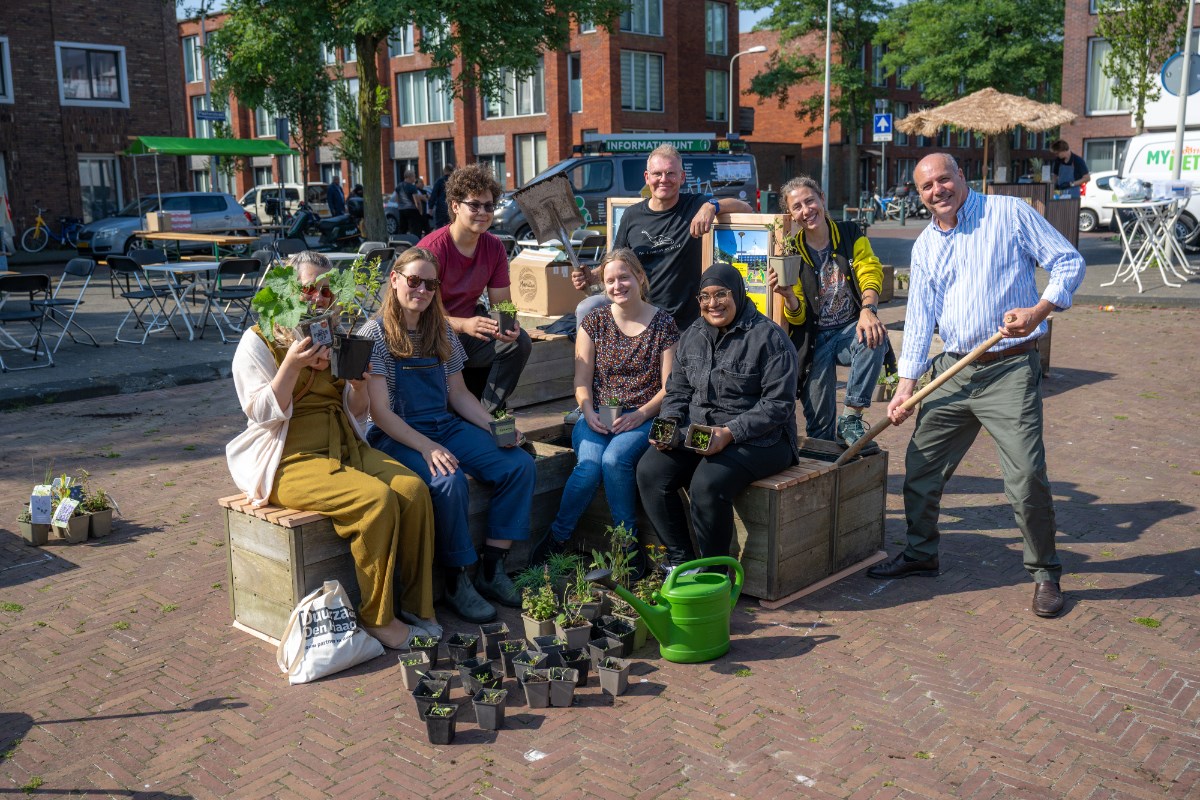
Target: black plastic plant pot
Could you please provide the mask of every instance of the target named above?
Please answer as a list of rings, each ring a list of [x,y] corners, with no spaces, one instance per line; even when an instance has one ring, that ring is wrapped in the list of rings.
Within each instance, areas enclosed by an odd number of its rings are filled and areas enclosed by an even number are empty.
[[[506,678],[516,678],[516,673],[513,661],[515,657],[526,649],[526,642],[523,638],[514,640],[504,640],[499,643],[500,659],[503,664],[503,673]]]
[[[605,629],[609,636],[617,638],[620,640],[622,647],[621,658],[627,658],[634,651],[636,632],[636,626],[626,619],[618,618],[608,624]]]
[[[713,427],[693,423],[688,427],[684,444],[687,448],[697,452],[702,452],[708,449],[713,432]]]
[[[421,641],[427,643],[418,645],[414,642],[410,647],[411,651],[416,652],[422,652],[426,654],[428,658],[428,666],[422,670],[428,672],[437,668],[439,661],[439,657],[440,637],[419,637]]]
[[[505,622],[497,622],[480,625],[480,633],[483,642],[485,655],[492,660],[500,660],[499,643],[510,635],[510,630]]]
[[[536,650],[526,650],[513,657],[513,665],[518,677],[524,670],[531,669],[536,669],[546,666],[550,666],[545,663],[548,657],[546,654]]]
[[[549,669],[550,685],[550,705],[556,707],[571,707],[578,678],[577,670],[560,667]]]
[[[591,665],[590,655],[586,647],[564,651],[560,655],[564,667],[575,670],[577,674],[576,686],[586,686]]]
[[[527,704],[530,708],[545,708],[549,706],[551,685],[549,678],[549,670],[542,669],[524,670],[518,676],[526,696]]]
[[[430,743],[437,745],[448,745],[452,743],[455,737],[456,729],[456,720],[459,706],[455,704],[439,704],[431,706],[423,716],[427,726],[427,732]]]
[[[619,658],[624,647],[620,639],[608,635],[595,639],[589,643],[589,654],[594,667],[598,665],[604,658],[613,657]]]
[[[541,665],[547,667],[552,667],[561,666],[561,652],[567,648],[567,643],[556,635],[535,637],[533,641],[535,646],[539,651],[547,656],[547,660]]]
[[[487,730],[499,730],[503,728],[504,722],[507,690],[497,689],[495,693],[482,689],[473,696],[473,701],[477,723],[480,729]]]
[[[517,442],[516,419],[510,416],[502,419],[494,419],[489,422],[490,429],[497,446],[502,447],[514,446]]]
[[[489,666],[491,662],[487,659],[482,657],[474,657],[459,662],[455,664],[455,668],[458,673],[464,680],[463,686],[466,687],[465,680],[467,675],[471,672],[486,666]],[[473,695],[473,692],[468,693]]]
[[[457,664],[468,660],[477,656],[479,639],[478,635],[472,634],[454,633],[446,641],[448,650],[452,663]]]
[[[652,442],[656,442],[668,446],[672,446],[675,442],[678,429],[678,424],[676,420],[669,419],[660,417],[656,417],[653,422],[651,428],[648,439]]]
[[[516,315],[508,312],[493,309],[489,311],[489,316],[492,320],[496,321],[500,328],[500,333],[506,335],[516,328]]]
[[[415,701],[419,717],[424,718],[428,708],[437,703],[445,702],[448,698],[450,689],[449,682],[426,679],[422,679],[411,693]]]
[[[630,662],[619,658],[608,657],[599,662],[598,673],[601,687],[603,691],[615,697],[623,694],[628,686],[628,677]]]
[[[592,637],[591,632],[592,627],[590,623],[583,625],[565,629],[557,619],[555,625],[556,636],[567,643],[565,649],[576,649],[585,647]],[[597,611],[600,609],[597,603]]]
[[[494,666],[490,661],[485,664],[468,670],[462,670],[461,674],[464,691],[469,697],[485,688],[496,688],[502,680],[502,675],[496,672]]]
[[[312,339],[312,344],[328,347],[332,347],[334,330],[337,326],[338,311],[329,311],[328,312],[301,320],[294,330],[297,340],[308,337]]]
[[[374,345],[373,339],[347,334],[335,333],[333,337],[333,343],[330,353],[330,362],[333,375],[337,378],[356,380],[361,379],[369,365]]]
[[[648,627],[643,618],[635,613],[631,616],[623,614],[619,614],[615,615],[617,619],[627,622],[635,627],[634,642],[634,649],[637,650],[645,645],[648,635]]]
[[[428,671],[429,667],[428,655],[424,652],[414,651],[398,656],[398,662],[402,670],[402,682],[406,690],[411,690],[415,689],[417,682],[421,679],[418,673]]]
[[[448,687],[453,687],[455,679],[459,676],[455,670],[426,670],[426,679],[445,682]]]

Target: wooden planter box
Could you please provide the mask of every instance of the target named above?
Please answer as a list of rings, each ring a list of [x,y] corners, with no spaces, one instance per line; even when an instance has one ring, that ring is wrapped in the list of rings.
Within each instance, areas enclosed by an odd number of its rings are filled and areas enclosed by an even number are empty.
[[[890,265],[882,265],[883,272],[882,287],[879,293],[879,303],[888,302],[894,299],[895,285],[895,268]]]
[[[337,536],[329,519],[320,514],[276,507],[250,508],[242,494],[219,499],[225,513],[229,577],[228,588],[231,612],[235,625],[265,639],[277,640],[298,600],[330,579],[339,580],[357,606],[361,599],[348,542]],[[575,463],[573,451],[535,439],[536,431],[528,434],[538,455],[531,531],[547,527],[557,512],[563,486]],[[469,502],[469,525],[476,544],[482,546],[486,533],[490,491],[471,480]],[[527,560],[528,547],[517,547],[506,566],[510,572],[521,568]],[[553,428],[561,433],[561,424]]]

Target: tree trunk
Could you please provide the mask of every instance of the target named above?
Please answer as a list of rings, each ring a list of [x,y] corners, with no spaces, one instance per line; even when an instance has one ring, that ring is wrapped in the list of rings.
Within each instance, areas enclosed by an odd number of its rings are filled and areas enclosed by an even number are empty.
[[[1012,152],[1011,137],[1007,132],[993,137],[994,148],[993,153],[993,165],[992,180],[997,181],[997,173],[996,169],[1002,166],[1006,168],[1006,174],[1003,182],[1009,183],[1014,182],[1016,176],[1008,174],[1007,170],[1011,167],[1011,156]]]
[[[382,162],[380,114],[376,100],[378,84],[378,51],[382,42],[382,37],[368,34],[359,34],[355,38],[358,60],[359,93],[358,104],[362,150],[362,175],[364,195],[364,239],[372,241],[387,241],[386,224],[382,200]]]

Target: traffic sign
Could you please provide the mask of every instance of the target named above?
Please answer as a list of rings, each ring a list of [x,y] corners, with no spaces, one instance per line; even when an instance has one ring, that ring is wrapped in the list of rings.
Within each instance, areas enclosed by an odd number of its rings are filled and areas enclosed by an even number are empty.
[[[199,120],[219,122],[226,122],[226,114],[224,110],[217,110],[201,109],[196,111],[196,119]]]
[[[892,113],[878,113],[874,114],[873,135],[873,140],[875,143],[886,142],[891,142],[893,139]]]
[[[1183,53],[1176,53],[1168,59],[1161,70],[1160,77],[1163,87],[1173,96],[1179,96],[1182,85],[1182,80],[1184,69]],[[1200,56],[1194,53],[1191,56],[1191,68],[1188,72],[1188,95],[1196,94],[1200,89]]]

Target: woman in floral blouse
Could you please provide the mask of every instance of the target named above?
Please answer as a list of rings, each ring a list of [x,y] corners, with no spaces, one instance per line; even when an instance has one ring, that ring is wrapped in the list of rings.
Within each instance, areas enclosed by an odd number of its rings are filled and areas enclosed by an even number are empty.
[[[575,398],[584,414],[573,428],[572,441],[578,462],[566,483],[555,520],[531,556],[531,563],[538,563],[552,553],[565,551],[579,519],[603,481],[614,524],[636,531],[636,463],[649,445],[648,432],[664,397],[666,378],[670,373],[679,332],[670,314],[646,302],[649,281],[634,251],[622,248],[608,253],[600,266],[605,293],[612,304],[591,311],[580,323],[576,345]],[[623,412],[610,429],[600,418],[598,408],[613,399],[618,400]],[[633,555],[635,572],[642,561]]]

